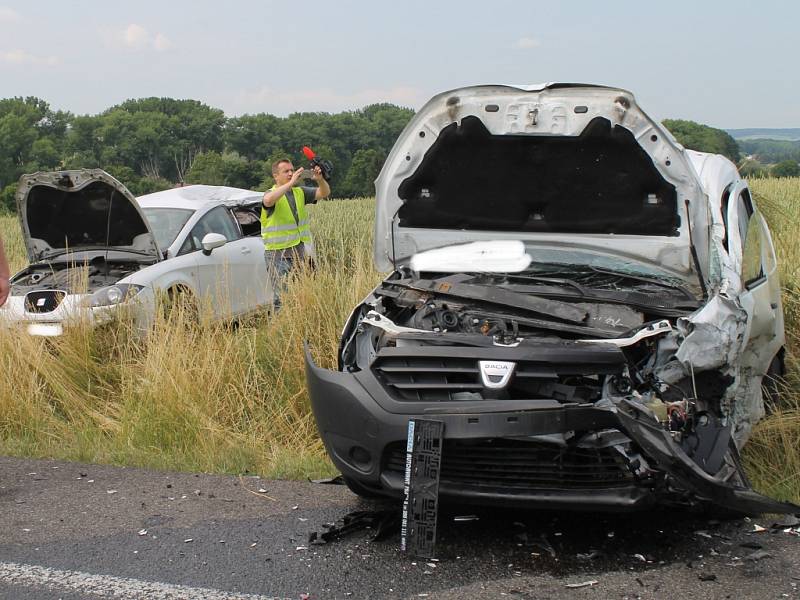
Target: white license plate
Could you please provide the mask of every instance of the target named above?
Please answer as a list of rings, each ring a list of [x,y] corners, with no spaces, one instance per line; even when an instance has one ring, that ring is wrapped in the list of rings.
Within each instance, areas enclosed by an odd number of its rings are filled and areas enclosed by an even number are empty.
[[[46,336],[59,336],[63,334],[63,325],[56,323],[32,323],[27,326],[27,331],[29,335]]]

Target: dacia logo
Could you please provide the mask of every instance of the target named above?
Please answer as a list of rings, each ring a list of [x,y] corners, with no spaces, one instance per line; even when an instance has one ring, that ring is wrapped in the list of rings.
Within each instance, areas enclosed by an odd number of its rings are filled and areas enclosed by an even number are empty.
[[[483,385],[487,388],[494,389],[503,389],[508,383],[515,370],[516,363],[504,361],[479,361],[479,368]]]

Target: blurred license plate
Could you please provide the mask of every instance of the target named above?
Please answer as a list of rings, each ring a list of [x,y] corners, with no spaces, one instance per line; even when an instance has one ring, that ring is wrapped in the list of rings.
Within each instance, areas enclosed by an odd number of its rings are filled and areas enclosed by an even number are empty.
[[[63,334],[63,328],[61,324],[53,323],[32,323],[27,326],[27,331],[30,335],[47,336],[58,336]]]

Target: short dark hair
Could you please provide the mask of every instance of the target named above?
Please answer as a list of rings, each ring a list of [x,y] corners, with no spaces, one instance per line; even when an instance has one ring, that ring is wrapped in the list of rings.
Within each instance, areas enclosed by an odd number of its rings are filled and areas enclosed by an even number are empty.
[[[288,158],[282,158],[273,162],[271,167],[271,171],[273,175],[277,174],[278,168],[278,166],[282,163],[287,163],[292,164],[292,161]]]

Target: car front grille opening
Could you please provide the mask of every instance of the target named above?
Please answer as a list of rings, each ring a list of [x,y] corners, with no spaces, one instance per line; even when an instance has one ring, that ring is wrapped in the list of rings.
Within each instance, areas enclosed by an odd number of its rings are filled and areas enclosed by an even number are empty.
[[[621,455],[612,448],[583,448],[574,446],[565,448],[545,443],[503,439],[482,439],[478,440],[444,440],[440,484],[448,486],[474,489],[523,492],[550,489],[603,489],[628,486],[633,483],[634,477]],[[405,442],[395,442],[386,447],[383,457],[383,470],[404,474],[406,461]]]
[[[65,291],[53,290],[39,291],[29,292],[25,298],[25,310],[30,313],[46,313],[53,312],[60,304],[66,296]]]
[[[438,402],[495,399],[553,399],[563,402],[591,402],[600,398],[602,387],[602,376],[594,374],[559,374],[559,365],[545,366],[534,363],[519,362],[507,386],[499,390],[487,390],[482,383],[477,361],[469,358],[393,357],[379,359],[373,366],[373,371],[385,388],[397,401]],[[570,372],[570,367],[563,367],[564,371]]]

